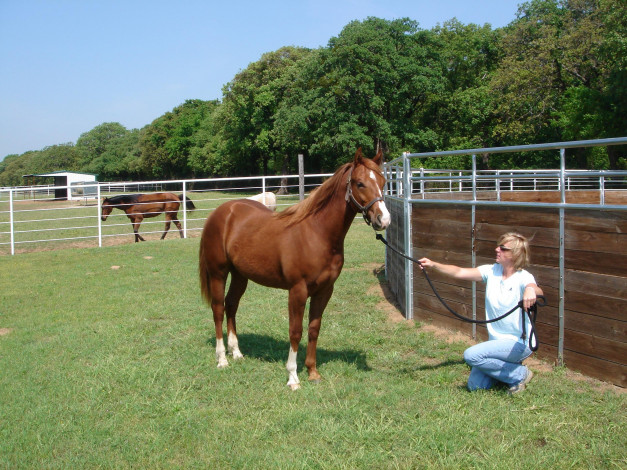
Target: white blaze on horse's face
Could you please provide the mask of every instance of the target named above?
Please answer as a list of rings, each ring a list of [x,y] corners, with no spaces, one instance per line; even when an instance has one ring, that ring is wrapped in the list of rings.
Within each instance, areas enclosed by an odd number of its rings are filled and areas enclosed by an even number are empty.
[[[374,220],[372,220],[373,227],[377,230],[382,230],[386,229],[389,225],[391,221],[391,217],[389,212],[384,202],[385,201],[379,201],[374,205],[377,206],[380,212],[380,215],[376,216]],[[378,185],[376,176],[374,171],[370,170],[370,178],[375,182],[375,186],[377,191],[377,197],[383,197],[381,190]]]

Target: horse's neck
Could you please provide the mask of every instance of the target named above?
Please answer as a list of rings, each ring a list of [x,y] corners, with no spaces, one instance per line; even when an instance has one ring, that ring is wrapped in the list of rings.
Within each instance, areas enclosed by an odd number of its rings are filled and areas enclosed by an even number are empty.
[[[329,242],[333,248],[338,248],[343,245],[347,233],[354,219],[357,212],[350,204],[346,202],[344,193],[340,195],[336,194],[329,202],[322,211],[321,211],[311,220],[316,225],[318,230],[322,229],[327,233]]]

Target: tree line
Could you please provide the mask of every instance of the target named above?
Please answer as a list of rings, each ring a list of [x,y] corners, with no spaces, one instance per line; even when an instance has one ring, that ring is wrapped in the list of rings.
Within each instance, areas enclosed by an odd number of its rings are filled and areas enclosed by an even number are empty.
[[[61,170],[95,173],[100,181],[137,180],[292,173],[297,169],[297,154],[305,154],[306,172],[331,171],[351,157],[360,145],[368,156],[381,147],[386,155],[396,157],[405,151],[420,152],[626,136],[627,130],[627,11],[623,0],[533,0],[520,5],[516,18],[504,28],[492,29],[490,25],[462,24],[454,18],[427,31],[409,18],[387,20],[373,17],[349,23],[322,48],[284,47],[264,55],[232,78],[223,88],[221,101],[189,100],[140,129],[129,130],[118,123],[104,123],[81,135],[77,142],[56,145],[18,155],[8,155],[0,164],[0,186],[25,184],[21,175]],[[572,150],[568,156],[568,168],[627,169],[624,147]],[[486,168],[557,168],[560,156],[546,152],[484,157],[479,164]],[[427,167],[468,168],[468,158],[453,157],[420,163]]]

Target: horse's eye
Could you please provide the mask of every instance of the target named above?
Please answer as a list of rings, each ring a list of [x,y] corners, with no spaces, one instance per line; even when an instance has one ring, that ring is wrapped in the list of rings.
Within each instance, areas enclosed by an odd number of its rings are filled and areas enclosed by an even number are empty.
[[[357,187],[359,188],[363,188],[366,186],[361,182],[357,182]]]

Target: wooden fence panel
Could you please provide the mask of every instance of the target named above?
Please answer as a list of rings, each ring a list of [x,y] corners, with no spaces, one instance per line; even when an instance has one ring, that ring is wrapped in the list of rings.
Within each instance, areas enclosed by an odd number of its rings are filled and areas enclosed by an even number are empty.
[[[564,319],[563,360],[567,367],[623,387],[627,385],[627,211],[565,209],[564,257]],[[528,207],[477,207],[475,215],[475,243],[472,247],[471,206],[456,205],[452,199],[450,205],[414,204],[412,211],[413,257],[428,257],[441,262],[465,266],[471,266],[471,248],[475,251],[477,265],[494,263],[496,239],[503,233],[510,231],[520,232],[530,239],[532,264],[529,269],[545,292],[548,305],[539,310],[537,329],[541,346],[538,355],[552,361],[557,361],[559,337],[559,210]],[[419,267],[414,266],[414,319],[428,320],[440,326],[472,334],[472,326],[453,317],[433,294]],[[472,283],[453,280],[432,271],[430,276],[438,292],[455,311],[466,316],[472,316]],[[560,192],[501,192],[501,200],[520,201],[559,202]],[[598,192],[573,191],[565,194],[568,203],[599,203]],[[627,191],[613,191],[606,199],[607,204],[627,204]],[[484,319],[484,285],[477,284],[477,318]],[[476,338],[482,340],[487,338],[485,326],[477,325]],[[483,200],[495,197],[493,192],[480,194]],[[442,193],[431,197],[444,198]],[[461,199],[469,199],[466,193]]]

